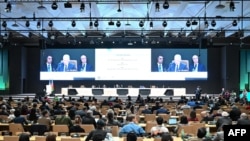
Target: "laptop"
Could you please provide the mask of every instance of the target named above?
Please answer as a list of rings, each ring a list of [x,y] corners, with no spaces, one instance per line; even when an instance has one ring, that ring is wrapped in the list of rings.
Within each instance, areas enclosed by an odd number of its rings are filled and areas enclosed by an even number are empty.
[[[177,119],[175,118],[169,118],[168,123],[170,125],[176,125],[177,123]]]

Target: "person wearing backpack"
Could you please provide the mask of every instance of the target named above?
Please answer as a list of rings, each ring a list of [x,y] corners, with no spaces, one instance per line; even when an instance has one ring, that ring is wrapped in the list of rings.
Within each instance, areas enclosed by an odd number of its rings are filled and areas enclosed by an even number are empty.
[[[136,118],[134,114],[130,114],[132,115],[128,115],[127,120],[129,123],[123,126],[120,130],[119,134],[120,138],[123,134],[127,134],[132,132],[136,133],[137,136],[141,136],[145,134],[145,130],[143,128],[136,124],[137,120],[136,122]]]

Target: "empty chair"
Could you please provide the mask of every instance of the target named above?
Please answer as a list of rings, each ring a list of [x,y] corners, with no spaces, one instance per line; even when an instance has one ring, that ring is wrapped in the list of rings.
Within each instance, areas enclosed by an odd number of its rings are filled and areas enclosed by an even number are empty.
[[[22,124],[16,123],[10,123],[9,126],[9,131],[12,132],[12,135],[16,135],[16,132],[25,132]]]
[[[81,126],[81,129],[82,127],[85,131],[85,133],[89,133],[93,130],[95,130],[95,128],[93,124],[83,124],[79,126]]]
[[[4,136],[3,139],[5,141],[19,141],[19,136]]]
[[[149,121],[156,121],[156,115],[154,114],[145,114],[145,116],[144,121],[148,122]]]
[[[35,136],[35,141],[46,141],[46,136]]]

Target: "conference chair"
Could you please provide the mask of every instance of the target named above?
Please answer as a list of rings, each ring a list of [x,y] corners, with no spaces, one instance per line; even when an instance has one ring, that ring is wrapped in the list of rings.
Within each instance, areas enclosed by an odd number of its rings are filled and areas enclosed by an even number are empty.
[[[170,117],[170,115],[168,114],[158,114],[158,116],[163,118],[164,122],[168,122],[168,121]]]
[[[4,136],[3,139],[5,141],[19,141],[19,136]]]
[[[61,141],[81,141],[80,138],[61,138]]]
[[[147,122],[145,127],[145,131],[147,134],[151,134],[151,128],[158,125],[157,124],[156,122]]]
[[[46,136],[35,136],[35,141],[46,141]]]
[[[111,129],[112,136],[114,137],[118,137],[119,135],[119,127],[117,126],[108,126],[106,127]]]
[[[17,132],[25,132],[25,131],[22,124],[14,123],[10,123],[9,126],[9,131],[13,134],[11,135],[16,135]]]
[[[152,121],[156,121],[156,115],[154,114],[145,114],[144,122],[145,120],[145,122]]]
[[[85,133],[89,133],[93,130],[95,130],[95,128],[93,124],[82,124],[79,126],[85,130]]]
[[[58,132],[58,134],[62,133],[66,133],[64,134],[68,135],[69,131],[68,125],[53,125],[52,128],[53,133],[54,132]]]

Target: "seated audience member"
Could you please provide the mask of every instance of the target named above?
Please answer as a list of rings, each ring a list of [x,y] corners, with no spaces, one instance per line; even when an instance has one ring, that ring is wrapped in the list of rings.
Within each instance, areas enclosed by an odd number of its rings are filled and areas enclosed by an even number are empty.
[[[219,127],[221,127],[223,125],[232,125],[232,120],[229,116],[228,112],[223,111],[222,114],[223,115],[219,118],[218,119],[216,123],[216,128],[218,131]]]
[[[132,115],[128,115],[127,120],[129,123],[125,125],[120,129],[119,136],[123,136],[121,135],[126,134],[130,132],[134,132],[138,135],[144,135],[145,133],[145,132],[142,127],[136,124],[137,120],[136,122],[136,118],[135,115],[131,114]]]
[[[95,117],[94,119],[92,110],[88,110],[86,114],[86,116],[82,117],[82,124],[93,124],[95,128],[97,127],[96,124]]]
[[[104,119],[100,119],[98,120],[96,125],[97,125],[96,129],[90,132],[87,137],[85,141],[90,141],[88,140],[97,141],[112,140],[112,134],[111,134],[104,130],[104,128],[106,125],[105,121],[102,120]]]
[[[101,102],[100,108],[102,108],[102,106],[110,106],[109,102],[105,99],[102,103]]]
[[[47,110],[43,110],[45,111],[42,111],[42,115],[38,118],[37,123],[42,125],[46,125],[47,127],[48,132],[50,129],[50,125],[51,127],[52,122],[50,118],[49,113]]]
[[[30,135],[26,133],[21,133],[19,136],[19,141],[30,141]]]
[[[108,118],[107,123],[107,125],[110,126],[115,126],[122,127],[122,125],[118,120],[114,119],[114,112],[113,111],[109,111],[107,114],[107,120]]]
[[[197,134],[197,138],[192,138],[188,141],[209,141],[211,140],[207,140],[205,137],[207,133],[206,128],[204,127],[202,127],[198,129]]]
[[[66,112],[64,109],[61,113],[61,115],[58,115],[55,120],[55,125],[68,125],[69,129],[72,125],[73,127],[73,124],[70,118],[70,116],[69,118],[66,114]]]
[[[19,123],[23,125],[26,124],[27,126],[28,123],[26,119],[22,116],[21,117],[21,112],[18,110],[17,110],[14,112],[15,118],[12,120],[8,122],[12,123],[10,122]]]
[[[152,107],[151,111],[153,114],[155,110],[156,111],[161,108],[160,104],[157,100],[155,103],[155,106]]]
[[[212,139],[212,141],[224,141],[224,133],[223,129],[224,123],[222,126],[218,128],[218,130],[215,135]]]
[[[240,117],[237,122],[237,125],[250,125],[250,121],[247,114],[246,113],[242,113]]]
[[[233,104],[232,109],[229,113],[229,117],[233,120],[231,121],[236,121],[240,118],[241,112],[239,108],[234,105]]]
[[[207,111],[202,111],[200,115],[201,115],[201,119],[202,118],[200,122],[202,123],[203,122],[208,123],[208,121],[214,121],[214,117],[210,115],[209,114]]]
[[[39,116],[39,112],[37,108],[37,104],[35,103],[34,102],[32,109],[31,108],[28,116],[28,118],[31,122],[32,121],[36,122]]]
[[[69,133],[73,133],[76,132],[74,133],[79,132],[84,132],[86,131],[82,128],[81,128],[80,124],[82,123],[82,120],[80,116],[78,115],[75,116],[74,125],[69,128]]]
[[[6,105],[2,105],[1,108],[0,115],[4,115],[9,116],[9,113],[8,113]]]
[[[46,141],[56,141],[56,135],[51,133],[49,133],[46,137]]]
[[[183,114],[183,110],[181,109],[181,105],[177,105],[175,112],[176,112],[176,115],[182,115]]]
[[[91,110],[93,111],[93,116],[97,115],[98,117],[99,115],[99,119],[102,118],[102,114],[100,112],[96,111],[96,106],[91,106],[90,109]]]
[[[15,113],[15,109],[10,109],[10,113],[8,117],[8,121],[13,120],[15,118],[14,111]]]
[[[196,112],[194,110],[190,112],[190,117],[189,115],[188,121],[198,121],[198,118],[196,116]]]
[[[183,115],[181,116],[180,117],[180,121],[174,130],[175,133],[177,133],[181,126],[187,126],[188,124],[188,120],[187,116]]]
[[[172,136],[170,135],[172,134],[167,133],[163,133],[161,137],[161,141],[174,141]]]
[[[152,111],[150,110],[148,105],[145,105],[145,109],[143,111],[142,109],[142,114],[152,114]]]
[[[163,118],[159,116],[159,117],[156,118],[157,126],[152,127],[151,130],[151,134],[152,136],[163,135],[161,134],[165,133],[170,131],[163,125],[164,119]]]
[[[171,112],[167,111],[169,110],[163,107],[162,107],[157,110],[156,111],[156,115],[161,114],[169,114]]]

